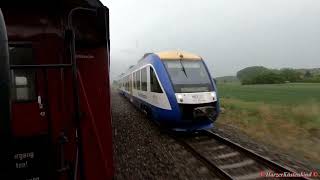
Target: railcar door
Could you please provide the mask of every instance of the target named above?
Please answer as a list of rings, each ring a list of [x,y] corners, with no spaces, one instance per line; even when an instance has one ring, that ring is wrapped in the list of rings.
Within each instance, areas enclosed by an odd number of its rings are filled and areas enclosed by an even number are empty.
[[[46,71],[34,67],[30,68],[38,63],[37,57],[34,48],[34,44],[30,43],[23,43],[15,42],[9,44],[9,49],[11,72],[11,91],[12,113],[11,127],[12,139],[11,169],[12,171],[11,176],[17,179],[48,179],[50,156],[50,135],[49,137],[50,124],[48,116],[47,89]]]
[[[12,46],[8,48],[8,42],[6,28],[1,10],[0,11],[0,83],[0,97],[1,101],[0,116],[0,120],[1,124],[0,129],[1,146],[0,161],[0,179],[48,179],[46,175],[48,171],[48,145],[47,130],[45,116],[39,105],[40,99],[36,96],[40,90],[36,92],[36,87],[37,81],[36,76],[36,72],[23,69],[18,69],[10,70],[10,65],[28,64],[33,60],[32,55],[32,48],[23,46]]]
[[[48,133],[48,125],[46,108],[44,100],[46,99],[45,87],[43,85],[46,83],[45,78],[45,72],[38,69],[30,68],[26,67],[29,65],[36,65],[36,58],[33,46],[31,43],[26,44],[16,43],[10,43],[9,48],[10,55],[11,73],[11,78],[12,86],[11,84],[12,106],[12,127],[13,135],[18,137],[23,136],[35,136]]]

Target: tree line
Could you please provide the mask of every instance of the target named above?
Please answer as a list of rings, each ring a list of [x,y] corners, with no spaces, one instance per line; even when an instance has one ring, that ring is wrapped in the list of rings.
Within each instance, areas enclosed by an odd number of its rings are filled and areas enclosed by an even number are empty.
[[[310,70],[306,70],[302,71],[297,69],[286,68],[280,69],[269,69],[265,67],[261,66],[251,66],[253,67],[248,67],[241,70],[237,72],[237,77],[241,82],[243,84],[279,84],[289,82],[303,82],[316,83],[320,83],[320,72],[315,73]]]

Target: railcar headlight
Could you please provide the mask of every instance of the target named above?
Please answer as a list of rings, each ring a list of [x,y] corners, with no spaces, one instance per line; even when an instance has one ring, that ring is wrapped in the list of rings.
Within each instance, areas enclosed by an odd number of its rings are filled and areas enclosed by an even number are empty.
[[[181,94],[179,94],[178,93],[177,98],[180,102],[183,102],[183,98]]]
[[[212,95],[213,100],[215,100],[217,95],[216,96],[216,92],[211,92],[211,97]]]

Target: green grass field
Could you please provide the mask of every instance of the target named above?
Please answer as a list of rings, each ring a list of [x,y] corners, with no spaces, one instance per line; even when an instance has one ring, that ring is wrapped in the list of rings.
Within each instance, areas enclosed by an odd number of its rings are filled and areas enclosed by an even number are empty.
[[[284,84],[250,85],[241,85],[237,83],[226,83],[224,84],[218,84],[218,89],[220,97],[227,98],[233,98],[245,101],[256,102],[274,103],[278,104],[289,105],[298,105],[302,103],[316,102],[320,103],[320,83],[292,83]]]
[[[227,83],[225,84],[218,84],[218,92],[221,99],[221,105],[224,111],[219,118],[218,123],[231,125],[239,129],[245,133],[259,140],[276,146],[286,152],[291,152],[316,163],[320,168],[320,158],[319,154],[320,150],[320,84],[296,83],[268,85],[244,85]]]

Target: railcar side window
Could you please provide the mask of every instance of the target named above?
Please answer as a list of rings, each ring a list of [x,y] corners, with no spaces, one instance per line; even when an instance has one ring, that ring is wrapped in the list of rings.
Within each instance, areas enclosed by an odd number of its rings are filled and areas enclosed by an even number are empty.
[[[132,82],[132,74],[131,74],[128,76],[129,80],[129,90],[131,93],[132,89],[132,85],[133,87]]]
[[[127,91],[129,91],[129,76],[127,76]]]
[[[37,99],[36,96],[36,89],[35,91],[36,82],[35,71],[30,69],[17,69],[11,71],[12,77],[12,86],[11,91],[13,100],[16,101],[32,101]],[[29,65],[34,64],[33,52],[31,47],[23,46],[10,46],[9,50],[10,60],[10,64],[13,65]]]
[[[140,85],[140,71],[141,70],[137,71],[137,77],[136,75],[137,85],[137,89],[140,90],[141,90]]]
[[[131,75],[133,75],[132,79],[133,83],[133,89],[136,89],[136,72],[135,72]]]
[[[159,83],[155,73],[152,67],[150,67],[150,78],[151,92],[163,93],[162,92],[162,90]]]
[[[143,68],[141,71],[141,90],[143,91],[147,91],[147,68]]]
[[[129,91],[129,77],[127,75],[126,80],[126,90]]]
[[[134,75],[135,89],[137,89],[137,83],[136,79],[137,75],[137,72],[135,72]]]

